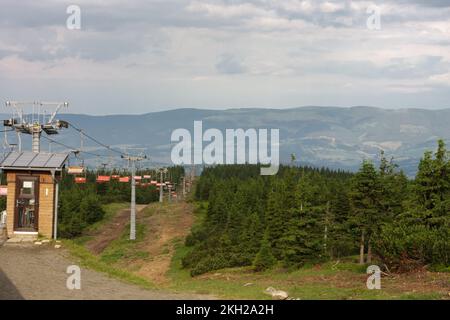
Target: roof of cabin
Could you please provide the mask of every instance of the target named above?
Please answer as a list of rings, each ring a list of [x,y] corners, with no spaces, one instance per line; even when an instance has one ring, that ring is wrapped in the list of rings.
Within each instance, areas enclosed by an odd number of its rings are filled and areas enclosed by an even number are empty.
[[[35,153],[28,151],[23,152],[10,152],[0,163],[0,168],[4,170],[29,170],[40,171],[61,170],[69,155],[68,153]]]

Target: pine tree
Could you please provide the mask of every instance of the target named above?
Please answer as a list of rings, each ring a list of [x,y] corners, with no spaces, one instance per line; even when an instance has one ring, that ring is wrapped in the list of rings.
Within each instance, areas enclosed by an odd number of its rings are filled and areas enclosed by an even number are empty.
[[[283,200],[283,194],[286,190],[284,185],[281,181],[277,181],[272,185],[272,189],[269,193],[267,201],[266,210],[266,216],[265,221],[268,228],[267,233],[268,241],[272,247],[273,253],[277,259],[282,259],[283,255],[283,249],[281,239],[285,230],[286,223],[287,223],[284,209]]]
[[[352,217],[357,226],[360,236],[360,264],[364,263],[365,242],[368,242],[368,252],[371,253],[371,235],[378,230],[380,226],[380,204],[381,188],[378,175],[372,163],[368,161],[364,161],[359,171],[354,177],[352,181],[352,186],[350,194],[353,217]],[[371,257],[369,253],[368,257],[370,261]]]
[[[438,149],[435,154],[434,160],[430,151],[425,154],[419,165],[419,168],[415,182],[414,187],[416,197],[415,200],[419,210],[420,218],[425,219],[430,226],[437,226],[441,225],[446,221],[445,217],[448,216],[450,205],[450,160],[443,140],[439,140],[438,145]]]
[[[403,202],[406,198],[407,192],[407,179],[402,171],[397,171],[398,167],[394,162],[392,157],[388,162],[385,156],[383,150],[381,153],[381,158],[379,170],[379,175],[381,191],[380,208],[383,212],[384,223],[403,212]]]
[[[277,261],[271,250],[270,242],[268,240],[267,233],[266,235],[261,242],[261,246],[260,249],[255,258],[253,262],[253,266],[256,272],[257,271],[263,271],[272,268],[277,262]]]

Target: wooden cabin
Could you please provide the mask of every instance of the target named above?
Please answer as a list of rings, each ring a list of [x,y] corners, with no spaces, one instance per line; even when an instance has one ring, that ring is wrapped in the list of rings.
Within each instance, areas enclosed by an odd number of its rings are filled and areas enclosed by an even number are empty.
[[[7,207],[6,230],[8,238],[19,238],[37,239],[38,235],[48,238],[54,238],[56,235],[57,213],[59,182],[63,170],[69,154],[44,153],[22,152],[10,152],[0,164],[0,167],[6,175],[7,179]]]

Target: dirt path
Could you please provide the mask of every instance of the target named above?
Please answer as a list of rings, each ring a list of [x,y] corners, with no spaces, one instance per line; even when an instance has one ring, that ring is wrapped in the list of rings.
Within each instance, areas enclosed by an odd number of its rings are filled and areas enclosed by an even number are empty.
[[[181,203],[166,204],[162,206],[159,204],[152,204],[146,209],[151,215],[147,217],[141,217],[139,222],[144,224],[149,228],[145,239],[140,246],[139,249],[149,253],[152,261],[141,261],[137,260],[129,264],[128,268],[139,271],[134,272],[156,284],[164,284],[168,282],[166,274],[170,267],[175,245],[177,241],[183,241],[190,231],[193,221],[193,211],[192,204],[183,202]]]
[[[148,290],[110,278],[104,274],[81,268],[81,290],[69,290],[66,286],[66,282],[69,275],[66,271],[68,266],[73,265],[74,261],[64,249],[56,249],[46,245],[38,246],[30,244],[26,246],[22,245],[6,245],[0,248],[0,300],[9,299],[133,299],[209,299],[209,296],[188,294],[177,294],[156,290]]]
[[[112,241],[122,234],[123,231],[129,222],[130,216],[130,209],[125,209],[119,213],[110,221],[101,227],[99,231],[88,235],[92,235],[95,237],[86,244],[87,249],[91,251],[92,253],[97,254],[101,253],[108,245]],[[137,217],[147,205],[136,205]]]

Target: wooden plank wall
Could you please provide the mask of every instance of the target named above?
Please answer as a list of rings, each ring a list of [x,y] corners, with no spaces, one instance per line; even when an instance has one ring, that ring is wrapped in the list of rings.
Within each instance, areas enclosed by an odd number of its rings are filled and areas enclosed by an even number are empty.
[[[55,194],[54,195],[55,187],[52,177],[50,173],[40,173],[35,175],[39,175],[39,197],[38,201],[39,205],[38,233],[47,238],[52,238],[53,234],[54,204]],[[8,192],[7,199],[7,227],[8,237],[13,237],[14,223],[15,196],[16,188],[16,172],[7,172],[7,179]]]
[[[40,174],[40,188],[39,192],[40,196],[39,209],[39,221],[38,232],[45,237],[52,238],[53,229],[54,209],[54,192],[55,188],[51,174]]]
[[[14,220],[15,198],[15,193],[16,189],[15,178],[16,174],[12,172],[8,172],[7,175],[7,209],[6,207],[7,215],[7,234],[9,238],[13,235],[14,224]]]

